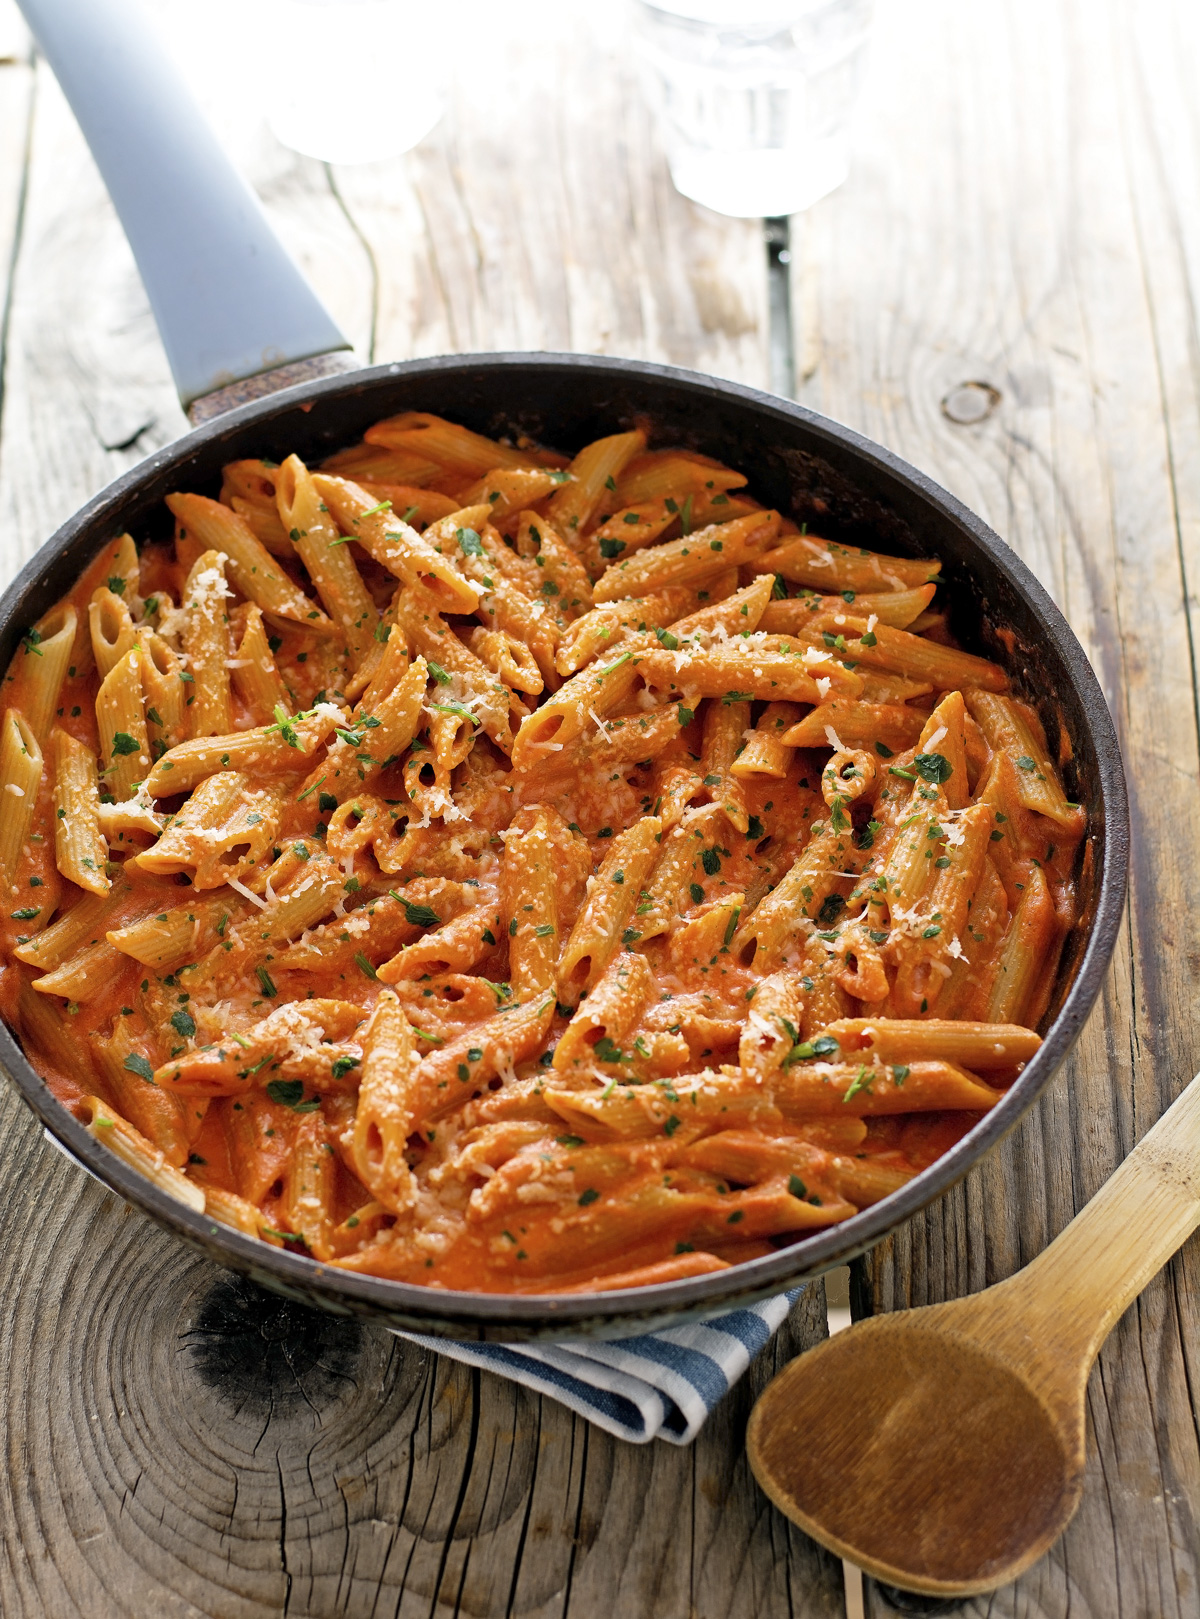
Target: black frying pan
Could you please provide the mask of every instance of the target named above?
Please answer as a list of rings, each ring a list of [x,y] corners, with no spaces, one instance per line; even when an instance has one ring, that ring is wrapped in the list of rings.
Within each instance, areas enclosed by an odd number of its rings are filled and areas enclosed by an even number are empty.
[[[309,462],[358,439],[370,422],[406,410],[433,411],[491,436],[523,431],[569,453],[599,435],[648,421],[654,443],[698,449],[744,471],[756,496],[837,540],[902,555],[941,557],[956,634],[1001,663],[1043,718],[1053,756],[1066,758],[1067,792],[1087,808],[1088,831],[1080,861],[1081,918],[1067,943],[1038,1052],[1003,1100],[953,1149],[899,1192],[839,1225],[728,1271],[624,1292],[555,1297],[452,1293],[344,1273],[245,1236],[179,1204],[110,1154],[54,1099],[7,1028],[0,1026],[0,1063],[49,1130],[94,1176],[212,1258],[282,1293],[322,1307],[452,1337],[519,1340],[572,1334],[617,1337],[747,1304],[852,1258],[951,1186],[1013,1127],[1053,1077],[1100,991],[1124,906],[1129,827],[1121,759],[1106,703],[1081,647],[1045,590],[995,532],[922,474],[854,432],[787,401],[702,375],[647,363],[539,353],[446,357],[322,376],[344,341],[271,234],[260,212],[138,26],[130,0],[22,0],[23,8],[78,114],[130,234],[185,404],[204,423],[115,482],[50,538],[0,600],[0,667],[7,663],[26,628],[69,588],[102,544],[127,529],[139,540],[170,533],[163,497],[177,488],[217,494],[222,464],[238,457],[299,455]]]

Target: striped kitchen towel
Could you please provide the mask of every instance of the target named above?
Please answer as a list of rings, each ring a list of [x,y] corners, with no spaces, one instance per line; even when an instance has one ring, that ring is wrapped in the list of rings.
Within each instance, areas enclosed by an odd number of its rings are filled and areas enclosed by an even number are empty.
[[[679,1445],[690,1444],[717,1403],[738,1380],[781,1325],[804,1289],[798,1288],[751,1307],[736,1310],[706,1321],[614,1341],[570,1340],[545,1344],[467,1343],[402,1331],[396,1335],[431,1351],[514,1380],[565,1405],[617,1437],[637,1444],[660,1438]]]

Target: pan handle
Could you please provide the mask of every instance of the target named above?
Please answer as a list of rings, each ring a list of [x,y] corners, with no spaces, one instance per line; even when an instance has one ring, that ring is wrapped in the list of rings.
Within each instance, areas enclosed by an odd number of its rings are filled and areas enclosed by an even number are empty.
[[[121,219],[145,286],[182,404],[194,421],[320,371],[350,369],[340,355],[351,347],[275,235],[253,191],[226,156],[178,72],[168,59],[138,0],[17,0],[75,115]]]

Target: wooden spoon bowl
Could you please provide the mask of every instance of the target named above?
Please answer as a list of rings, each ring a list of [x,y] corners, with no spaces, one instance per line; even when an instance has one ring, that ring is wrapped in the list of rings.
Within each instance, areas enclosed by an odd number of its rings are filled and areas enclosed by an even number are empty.
[[[1120,1314],[1200,1222],[1200,1082],[1197,1077],[1060,1237],[1023,1272],[974,1297],[861,1322],[789,1364],[764,1391],[751,1416],[746,1443],[755,1477],[777,1506],[810,1535],[877,1578],[909,1590],[952,1598],[984,1592],[1014,1579],[1047,1551],[1069,1522],[1081,1498],[1085,1463],[1085,1397],[1088,1374],[1102,1343]]]
[[[1076,1442],[1070,1446],[1046,1404],[1010,1366],[984,1346],[928,1319],[910,1323],[907,1314],[865,1321],[796,1360],[770,1384],[753,1412],[750,1443],[753,1468],[765,1491],[786,1515],[833,1550],[889,1583],[930,1594],[957,1595],[985,1591],[1016,1577],[1046,1551],[1066,1526],[1081,1496],[1084,1460],[1084,1411],[1079,1401]],[[936,1307],[918,1314],[924,1319],[941,1313]]]

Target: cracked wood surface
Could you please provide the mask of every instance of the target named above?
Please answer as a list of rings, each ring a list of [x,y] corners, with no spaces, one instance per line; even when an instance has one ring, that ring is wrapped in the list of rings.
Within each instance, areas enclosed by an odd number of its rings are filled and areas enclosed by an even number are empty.
[[[1191,618],[1200,528],[1200,113],[1200,19],[1186,0],[1014,0],[996,8],[884,0],[857,167],[849,185],[792,227],[798,397],[887,443],[955,491],[1009,539],[1054,593],[1092,656],[1135,766],[1132,906],[1103,999],[1071,1060],[1036,1112],[964,1185],[880,1247],[858,1271],[858,1308],[898,1308],[976,1289],[1022,1265],[1062,1227],[1198,1066],[1193,1025],[1200,925],[1185,896],[1200,837]],[[750,1400],[773,1366],[825,1331],[820,1286],[689,1451],[621,1445],[536,1396],[413,1350],[378,1332],[270,1300],[193,1256],[60,1160],[7,1090],[0,1104],[0,1427],[0,1614],[18,1616],[514,1615],[704,1619],[841,1615],[842,1571],[768,1506],[749,1478],[740,1441]],[[451,114],[407,159],[333,171],[278,147],[218,43],[246,14],[233,0],[160,0],[160,12],[280,232],[365,358],[471,348],[564,347],[658,358],[762,384],[767,379],[762,227],[706,214],[673,192],[610,18],[542,0],[477,11],[460,34]],[[4,282],[0,503],[5,579],[88,495],[185,427],[127,247],[52,78],[19,62],[0,65],[0,261]],[[1118,1326],[1090,1386],[1091,1472],[1081,1512],[1060,1547],[1014,1587],[951,1611],[1057,1619],[1149,1619],[1195,1613],[1200,1450],[1191,1400],[1197,1303],[1195,1241]],[[872,1619],[902,1610],[868,1581]]]

